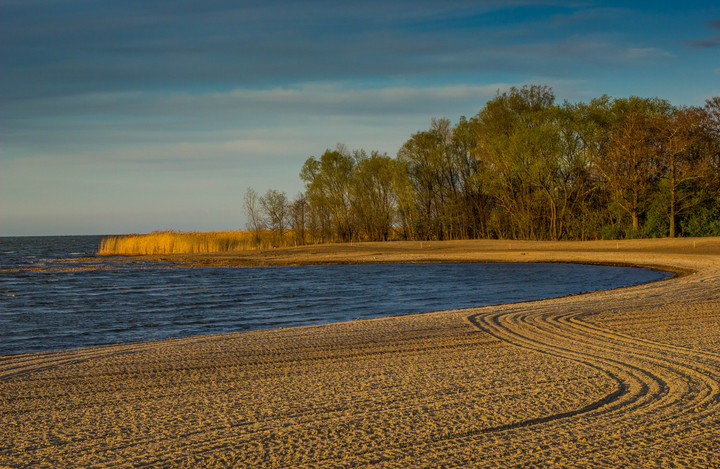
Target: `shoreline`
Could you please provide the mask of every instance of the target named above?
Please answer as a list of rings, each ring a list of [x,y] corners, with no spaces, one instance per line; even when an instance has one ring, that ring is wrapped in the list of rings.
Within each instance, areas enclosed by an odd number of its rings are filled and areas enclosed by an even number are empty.
[[[178,465],[204,464],[260,467],[430,466],[546,464],[591,465],[714,465],[720,450],[720,238],[703,239],[692,248],[687,239],[592,242],[583,244],[518,242],[517,249],[502,249],[508,242],[432,242],[420,252],[420,246],[326,245],[230,256],[184,256],[173,261],[181,265],[280,265],[316,261],[390,262],[453,261],[615,263],[676,271],[677,277],[652,283],[527,302],[300,327],[202,336],[0,357],[0,465],[32,465],[41,461],[61,467],[84,465],[107,467],[125,464]]]

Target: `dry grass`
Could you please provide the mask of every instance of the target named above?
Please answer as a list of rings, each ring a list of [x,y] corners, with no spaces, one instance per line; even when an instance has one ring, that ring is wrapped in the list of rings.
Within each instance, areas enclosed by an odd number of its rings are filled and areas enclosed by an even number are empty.
[[[293,230],[285,230],[281,238],[276,231],[268,230],[261,231],[258,239],[252,231],[238,231],[204,232],[160,231],[144,234],[110,235],[102,239],[97,254],[106,256],[121,255],[135,256],[142,255],[197,254],[239,252],[263,249],[296,247],[300,244],[314,243],[320,240],[311,237],[302,242],[298,242],[298,238]],[[402,238],[401,233],[398,229],[393,229],[390,239],[396,242]]]
[[[277,243],[272,232],[265,231],[260,234],[260,241],[254,239],[253,233],[246,231],[204,232],[190,232],[165,231],[146,234],[114,235],[103,238],[98,251],[98,255],[145,255],[235,252],[270,247]]]

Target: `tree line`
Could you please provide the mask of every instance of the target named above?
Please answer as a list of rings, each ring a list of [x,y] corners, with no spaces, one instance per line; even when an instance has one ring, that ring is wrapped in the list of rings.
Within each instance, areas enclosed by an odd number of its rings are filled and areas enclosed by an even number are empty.
[[[708,99],[704,107],[674,106],[660,98],[596,98],[586,103],[557,103],[551,87],[532,85],[497,94],[472,118],[461,117],[455,126],[446,118],[432,119],[430,128],[411,135],[394,158],[376,151],[350,150],[343,145],[306,160],[299,173],[306,189],[293,200],[273,188],[262,196],[250,187],[243,198],[248,228],[260,242],[260,231],[271,230],[277,244],[296,244],[357,241],[474,239],[575,240],[720,235],[720,96]]]

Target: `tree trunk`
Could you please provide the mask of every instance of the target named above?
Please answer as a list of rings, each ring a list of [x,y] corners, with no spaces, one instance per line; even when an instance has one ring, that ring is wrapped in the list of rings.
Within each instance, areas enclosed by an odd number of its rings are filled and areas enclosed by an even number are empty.
[[[671,175],[670,188],[670,199],[669,228],[669,237],[674,239],[676,231],[675,223],[676,213],[676,186],[675,163],[675,159],[673,155],[671,162],[671,166],[670,171]]]
[[[633,231],[634,231],[634,235],[636,236],[639,230],[639,217],[637,212],[633,211],[631,214]]]
[[[676,231],[675,222],[675,207],[673,203],[671,206],[670,216],[669,237],[674,239]]]

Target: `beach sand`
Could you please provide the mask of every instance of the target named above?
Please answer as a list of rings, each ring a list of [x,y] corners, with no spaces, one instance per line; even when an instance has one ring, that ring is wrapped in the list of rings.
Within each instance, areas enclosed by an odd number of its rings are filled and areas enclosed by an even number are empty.
[[[0,466],[19,467],[222,467],[511,467],[520,465],[574,467],[720,467],[720,238],[700,239],[546,243],[538,242],[478,241],[329,245],[217,255],[159,256],[153,259],[198,265],[284,265],[314,263],[415,262],[573,262],[651,266],[679,273],[678,277],[656,283],[540,301],[304,327],[216,335],[46,353],[0,357]]]

